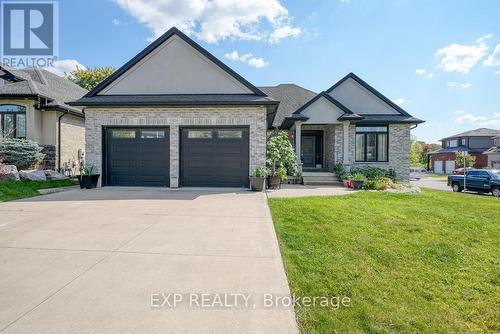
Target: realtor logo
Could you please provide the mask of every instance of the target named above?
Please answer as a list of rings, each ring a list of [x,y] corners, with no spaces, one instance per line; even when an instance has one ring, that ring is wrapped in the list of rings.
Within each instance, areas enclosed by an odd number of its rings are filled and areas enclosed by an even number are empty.
[[[2,61],[12,66],[50,66],[57,56],[58,52],[58,5],[57,1],[25,1],[3,0],[1,3],[1,35],[2,39],[1,46]]]

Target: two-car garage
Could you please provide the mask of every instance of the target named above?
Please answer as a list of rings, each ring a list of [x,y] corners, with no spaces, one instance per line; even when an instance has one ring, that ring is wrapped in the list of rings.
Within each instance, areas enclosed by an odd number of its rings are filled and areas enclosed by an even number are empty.
[[[179,149],[173,152],[179,152],[180,167],[180,186],[209,187],[248,187],[249,163],[249,127],[207,127],[203,128],[195,127],[179,128]],[[113,127],[104,129],[105,139],[103,178],[104,185],[113,186],[170,186],[170,154],[171,150],[169,128],[153,127],[135,128]]]

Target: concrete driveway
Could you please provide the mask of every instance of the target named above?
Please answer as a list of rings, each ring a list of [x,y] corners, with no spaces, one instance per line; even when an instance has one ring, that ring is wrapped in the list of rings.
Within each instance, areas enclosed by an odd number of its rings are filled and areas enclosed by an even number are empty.
[[[442,177],[437,177],[425,176],[420,179],[415,181],[411,181],[410,183],[415,186],[417,186],[421,188],[425,188],[437,190],[448,191],[452,191],[451,186],[450,188],[447,184],[447,179],[446,177],[440,178]]]
[[[0,203],[0,332],[13,333],[297,333],[293,307],[263,305],[264,294],[289,297],[289,291],[270,214],[264,194],[241,191],[197,190],[174,190],[135,188],[105,188],[91,191],[74,190],[15,202]],[[181,300],[173,306],[172,295]],[[224,297],[222,303],[214,302]],[[248,301],[244,303],[243,294]]]

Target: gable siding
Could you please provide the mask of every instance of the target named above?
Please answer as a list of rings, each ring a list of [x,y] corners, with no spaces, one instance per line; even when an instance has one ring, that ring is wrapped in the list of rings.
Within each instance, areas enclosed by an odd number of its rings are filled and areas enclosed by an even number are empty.
[[[351,78],[349,78],[329,93],[330,95],[348,108],[353,112],[359,114],[391,115],[399,115],[400,113],[395,110],[361,85]]]
[[[329,101],[323,97],[321,97],[312,104],[300,113],[300,114],[310,118],[304,124],[338,124],[341,123],[337,120],[344,112],[334,105]]]
[[[136,64],[99,93],[99,95],[156,94],[253,94],[253,92],[233,77],[180,38],[173,35],[170,39]]]

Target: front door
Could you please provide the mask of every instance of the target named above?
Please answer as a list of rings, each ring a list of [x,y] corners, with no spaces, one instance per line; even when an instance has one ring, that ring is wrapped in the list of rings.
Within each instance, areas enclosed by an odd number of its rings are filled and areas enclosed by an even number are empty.
[[[302,136],[302,162],[304,167],[315,167],[316,165],[316,137],[314,136]]]

